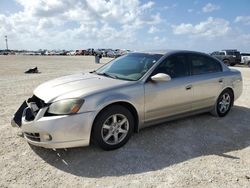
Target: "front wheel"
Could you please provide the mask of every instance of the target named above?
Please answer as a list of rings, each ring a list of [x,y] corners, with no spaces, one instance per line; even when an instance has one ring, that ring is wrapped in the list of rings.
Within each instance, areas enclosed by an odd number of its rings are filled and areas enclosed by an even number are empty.
[[[219,117],[223,117],[227,115],[227,114],[230,110],[233,104],[233,94],[231,90],[226,89],[226,90],[223,91],[218,98],[216,105],[216,108],[217,114]]]
[[[121,147],[127,143],[133,132],[134,128],[134,120],[133,116],[130,111],[126,108],[120,105],[114,105],[105,109],[98,115],[95,121],[93,126],[92,137],[93,141],[99,145],[102,149],[107,150],[113,150]]]

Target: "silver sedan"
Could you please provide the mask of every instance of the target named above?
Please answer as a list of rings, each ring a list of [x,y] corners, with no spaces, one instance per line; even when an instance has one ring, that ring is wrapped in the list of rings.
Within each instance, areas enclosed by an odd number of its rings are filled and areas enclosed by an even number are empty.
[[[234,102],[242,94],[242,78],[239,71],[230,69],[217,59],[203,53],[186,51],[167,51],[165,52],[155,52],[133,53],[128,54],[113,60],[97,70],[87,73],[83,73],[67,76],[49,81],[37,87],[34,91],[34,95],[25,101],[16,112],[12,121],[12,125],[20,128],[24,135],[24,137],[30,144],[48,148],[65,148],[83,146],[87,146],[92,142],[97,144],[105,150],[110,150],[118,148],[124,145],[129,139],[132,134],[147,126],[154,125],[166,121],[203,112],[210,112],[218,117],[222,117],[228,114]]]

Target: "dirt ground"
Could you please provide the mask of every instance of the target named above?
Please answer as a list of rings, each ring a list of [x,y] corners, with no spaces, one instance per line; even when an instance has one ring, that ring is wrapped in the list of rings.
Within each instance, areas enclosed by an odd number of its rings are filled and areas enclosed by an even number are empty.
[[[243,95],[235,102],[235,106],[226,118],[217,118],[207,114],[198,115],[141,130],[139,134],[134,134],[130,141],[122,148],[114,151],[104,151],[94,146],[61,150],[52,150],[31,146],[22,138],[17,136],[18,128],[11,128],[10,121],[12,115],[22,102],[32,95],[32,90],[39,84],[50,79],[64,75],[95,69],[101,65],[95,65],[93,57],[55,57],[21,56],[0,56],[0,171],[0,187],[216,187],[250,187],[250,68],[239,67],[235,68],[242,72],[244,84]],[[27,69],[36,66],[40,69],[41,74],[26,75],[22,73]],[[102,64],[110,59],[102,58]]]

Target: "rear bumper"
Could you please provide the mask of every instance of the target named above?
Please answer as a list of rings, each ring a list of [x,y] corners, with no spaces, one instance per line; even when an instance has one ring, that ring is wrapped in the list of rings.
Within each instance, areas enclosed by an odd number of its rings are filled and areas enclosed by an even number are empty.
[[[236,79],[235,79],[233,83],[234,96],[234,100],[236,100],[241,96],[243,89],[243,82],[241,77]]]

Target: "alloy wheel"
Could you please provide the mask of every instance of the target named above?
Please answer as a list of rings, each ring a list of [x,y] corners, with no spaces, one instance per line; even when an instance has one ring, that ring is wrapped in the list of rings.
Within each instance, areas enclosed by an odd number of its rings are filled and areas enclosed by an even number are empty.
[[[126,116],[125,116],[121,114],[114,114],[110,116],[104,121],[104,122],[102,126],[101,133],[102,138],[104,142],[110,145],[115,145],[119,143],[125,138],[128,133],[129,129],[129,122]]]
[[[231,103],[230,93],[229,95],[229,93],[224,93],[221,98],[219,102],[219,108],[218,108],[221,114],[222,113],[226,113],[230,107]]]

